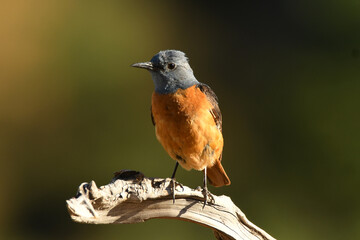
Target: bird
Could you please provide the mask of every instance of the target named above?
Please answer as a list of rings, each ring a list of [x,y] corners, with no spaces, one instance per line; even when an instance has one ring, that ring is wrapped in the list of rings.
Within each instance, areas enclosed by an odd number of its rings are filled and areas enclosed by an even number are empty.
[[[151,118],[155,128],[156,137],[170,157],[176,161],[175,167],[171,178],[173,182],[173,200],[175,203],[175,176],[179,163],[184,169],[189,170],[193,169],[204,172],[203,186],[204,202],[204,207],[207,203],[207,197],[208,193],[207,182],[216,187],[230,185],[230,180],[225,171],[221,163],[224,142],[222,132],[222,115],[218,103],[218,98],[212,89],[207,85],[198,81],[195,77],[187,57],[184,52],[177,50],[163,50],[153,56],[150,61],[136,63],[130,66],[148,70],[151,74],[155,89],[152,95],[151,104]]]

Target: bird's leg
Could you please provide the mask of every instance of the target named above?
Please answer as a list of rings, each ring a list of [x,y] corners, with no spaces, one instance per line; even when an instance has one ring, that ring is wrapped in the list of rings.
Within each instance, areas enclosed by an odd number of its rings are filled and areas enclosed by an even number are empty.
[[[203,188],[204,200],[204,202],[203,209],[207,203],[208,190],[207,187],[207,167],[205,167],[204,170]]]
[[[172,181],[173,193],[172,191],[173,199],[173,205],[175,202],[175,186],[176,188],[175,183],[175,175],[179,164],[177,161],[173,172],[173,173],[171,177]]]

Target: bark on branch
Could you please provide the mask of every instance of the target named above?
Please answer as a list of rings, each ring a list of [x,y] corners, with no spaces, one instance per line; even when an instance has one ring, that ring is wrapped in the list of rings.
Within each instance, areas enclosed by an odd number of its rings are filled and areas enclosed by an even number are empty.
[[[135,223],[143,222],[150,219],[157,218],[169,218],[190,221],[213,229],[216,238],[225,240],[236,239],[256,239],[273,240],[274,238],[248,220],[243,212],[226,196],[216,196],[210,193],[210,202],[203,208],[203,203],[204,197],[201,188],[193,189],[176,182],[175,188],[176,198],[175,204],[173,203],[172,196],[172,183],[171,179],[149,178],[145,178],[143,174],[137,171],[121,170],[109,184],[98,188],[94,181],[87,183],[82,183],[79,187],[76,197],[67,200],[67,207],[71,217],[76,222],[96,224]]]

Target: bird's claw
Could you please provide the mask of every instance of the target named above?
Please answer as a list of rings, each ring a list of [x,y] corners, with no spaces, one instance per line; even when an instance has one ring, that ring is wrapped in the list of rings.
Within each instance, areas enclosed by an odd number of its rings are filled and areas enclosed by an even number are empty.
[[[175,178],[172,178],[171,181],[172,196],[173,200],[173,204],[175,204],[175,199],[176,193],[175,195],[176,187],[179,186],[182,188],[183,188],[183,185],[180,183],[176,182]]]
[[[202,191],[202,192],[204,196],[204,200],[203,209],[208,203],[212,203],[214,200],[214,199],[212,195],[208,190],[207,187],[204,187]]]

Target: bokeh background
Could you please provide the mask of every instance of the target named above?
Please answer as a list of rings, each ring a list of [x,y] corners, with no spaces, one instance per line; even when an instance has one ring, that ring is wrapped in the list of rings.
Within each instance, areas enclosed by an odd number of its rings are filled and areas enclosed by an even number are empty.
[[[76,224],[70,220],[64,201],[74,196],[80,183],[94,179],[98,185],[107,184],[115,171],[122,169],[142,170],[146,176],[169,177],[174,165],[156,139],[150,117],[150,101],[153,85],[149,73],[129,67],[132,63],[149,60],[154,54],[163,49],[178,49],[186,52],[198,80],[209,84],[218,95],[223,115],[225,144],[223,163],[232,181],[232,186],[209,190],[217,194],[227,194],[245,212],[249,219],[278,239],[360,239],[360,233],[360,40],[360,2],[355,0],[333,1],[318,0],[290,1],[239,1],[235,3],[215,1],[138,1],[6,0],[0,3],[0,239],[213,239],[212,231],[194,224],[170,220],[152,220],[142,224],[101,226]],[[188,172],[181,169],[177,174],[178,180],[194,188],[202,183],[202,173],[194,171]]]

